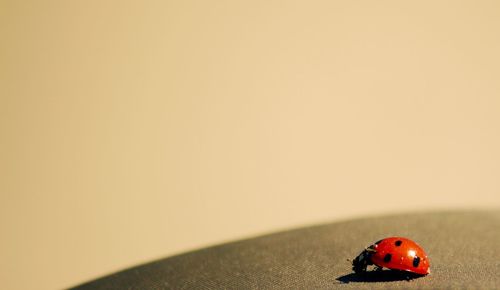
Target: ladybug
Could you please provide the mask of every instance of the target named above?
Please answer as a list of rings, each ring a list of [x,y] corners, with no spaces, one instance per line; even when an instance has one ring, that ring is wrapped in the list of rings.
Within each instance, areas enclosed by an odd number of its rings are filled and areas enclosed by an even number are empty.
[[[430,273],[430,264],[426,252],[416,243],[409,239],[401,237],[390,237],[378,241],[364,250],[352,261],[353,271],[358,274],[366,272],[368,265],[376,265],[376,270],[380,270],[385,267],[389,269],[409,272],[418,275],[426,275]]]

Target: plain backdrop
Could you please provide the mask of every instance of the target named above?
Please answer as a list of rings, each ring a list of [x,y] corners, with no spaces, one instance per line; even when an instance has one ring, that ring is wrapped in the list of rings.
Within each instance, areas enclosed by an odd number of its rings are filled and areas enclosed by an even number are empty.
[[[0,1],[0,283],[2,289],[60,289],[146,261],[226,241],[308,224],[385,213],[438,209],[498,207],[500,203],[500,1],[142,1]]]

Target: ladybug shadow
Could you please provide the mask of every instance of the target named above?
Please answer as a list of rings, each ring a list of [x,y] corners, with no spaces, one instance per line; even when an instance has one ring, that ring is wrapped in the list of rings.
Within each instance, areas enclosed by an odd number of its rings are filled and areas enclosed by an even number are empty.
[[[345,275],[337,277],[336,280],[343,284],[348,283],[365,282],[384,282],[405,281],[409,281],[423,276],[421,275],[405,271],[387,270],[382,270],[378,271],[368,271],[360,274],[352,273]]]

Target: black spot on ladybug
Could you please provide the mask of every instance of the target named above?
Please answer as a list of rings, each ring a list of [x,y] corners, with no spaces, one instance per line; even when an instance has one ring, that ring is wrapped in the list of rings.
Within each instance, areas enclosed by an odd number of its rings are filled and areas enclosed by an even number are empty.
[[[418,266],[420,262],[420,257],[416,256],[415,256],[413,260],[413,265],[414,267],[418,267]]]
[[[402,242],[401,240],[397,240],[395,243],[395,247],[396,245],[397,247],[401,246]]]
[[[386,254],[384,257],[384,262],[388,263],[389,262],[391,261],[392,255],[390,254]]]

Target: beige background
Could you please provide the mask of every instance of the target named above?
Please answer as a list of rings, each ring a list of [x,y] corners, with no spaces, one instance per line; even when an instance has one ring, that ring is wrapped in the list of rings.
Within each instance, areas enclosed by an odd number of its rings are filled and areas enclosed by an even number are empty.
[[[372,214],[427,209],[500,206],[500,1],[52,1],[0,1],[0,280],[2,289],[58,289],[149,260],[216,243],[301,225]]]

